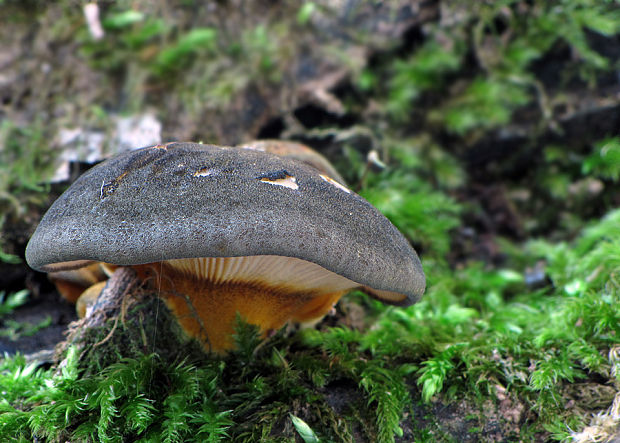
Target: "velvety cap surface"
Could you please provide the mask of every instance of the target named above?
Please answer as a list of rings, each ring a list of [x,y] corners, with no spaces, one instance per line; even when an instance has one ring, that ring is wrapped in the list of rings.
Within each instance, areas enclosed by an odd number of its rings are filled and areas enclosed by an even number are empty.
[[[76,266],[84,261],[100,261],[121,265],[141,264],[173,259],[201,257],[234,257],[256,255],[272,255],[293,257],[312,262],[372,289],[407,295],[401,304],[411,304],[424,292],[425,279],[418,257],[402,234],[377,210],[362,198],[333,180],[301,162],[258,151],[188,143],[171,143],[128,152],[95,166],[77,180],[49,209],[28,244],[25,257],[32,268],[46,271],[54,268],[54,264],[80,261],[64,267]]]

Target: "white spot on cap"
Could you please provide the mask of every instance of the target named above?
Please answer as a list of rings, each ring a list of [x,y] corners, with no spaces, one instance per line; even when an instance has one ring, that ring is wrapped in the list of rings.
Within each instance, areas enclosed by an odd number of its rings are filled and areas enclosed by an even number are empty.
[[[274,185],[286,187],[295,190],[299,189],[299,186],[296,181],[296,177],[288,175],[286,175],[282,178],[278,178],[272,179],[265,177],[260,179],[261,182],[268,183]]]
[[[345,192],[350,194],[352,191],[347,188],[333,179],[329,177],[322,174],[319,174],[322,179],[327,182],[331,184],[341,190]]]
[[[192,175],[195,177],[207,177],[213,175],[215,175],[220,172],[218,169],[210,168],[205,168],[198,170]]]

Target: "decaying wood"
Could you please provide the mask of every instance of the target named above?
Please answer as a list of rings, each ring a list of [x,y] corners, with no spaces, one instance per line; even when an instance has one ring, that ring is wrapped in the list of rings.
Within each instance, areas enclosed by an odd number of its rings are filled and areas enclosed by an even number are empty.
[[[129,305],[136,302],[137,298],[133,297],[132,290],[139,287],[140,282],[133,269],[126,267],[119,267],[110,278],[94,305],[87,308],[85,317],[70,324],[67,333],[67,339],[59,344],[56,348],[56,356],[64,356],[69,346],[77,346],[82,354],[88,344],[84,340],[84,332],[93,328],[103,328],[109,319],[114,319],[114,326],[103,339],[90,345],[96,347],[108,341],[117,328],[119,319],[123,320]]]
[[[117,361],[121,358],[155,353],[164,359],[171,361],[192,356],[198,360],[207,356],[201,345],[187,336],[179,325],[177,320],[156,291],[149,289],[131,268],[119,267],[112,275],[95,303],[87,309],[85,318],[69,324],[66,340],[60,343],[55,350],[55,361],[59,370],[66,364],[67,350],[71,347],[76,348],[81,367],[96,370]]]

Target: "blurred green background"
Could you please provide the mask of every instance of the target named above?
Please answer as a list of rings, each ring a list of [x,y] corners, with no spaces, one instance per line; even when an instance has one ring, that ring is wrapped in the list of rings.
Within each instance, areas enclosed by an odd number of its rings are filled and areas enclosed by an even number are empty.
[[[16,322],[18,310],[41,303],[40,279],[22,261],[25,244],[47,206],[85,168],[120,151],[175,140],[231,145],[267,137],[301,141],[327,156],[351,186],[387,216],[406,235],[421,256],[428,279],[427,293],[420,304],[404,309],[386,307],[355,293],[339,305],[337,319],[292,338],[276,340],[255,353],[251,333],[237,356],[222,360],[165,362],[155,356],[133,355],[96,373],[84,369],[73,355],[61,373],[8,354],[0,363],[0,435],[27,442],[34,438],[106,441],[378,441],[592,441],[618,433],[620,397],[620,3],[614,0],[385,1],[303,2],[269,1],[20,1],[0,0],[0,326],[5,343],[19,343],[20,336],[42,334],[55,321]],[[385,168],[367,161],[375,151]],[[153,383],[154,372],[167,382]]]

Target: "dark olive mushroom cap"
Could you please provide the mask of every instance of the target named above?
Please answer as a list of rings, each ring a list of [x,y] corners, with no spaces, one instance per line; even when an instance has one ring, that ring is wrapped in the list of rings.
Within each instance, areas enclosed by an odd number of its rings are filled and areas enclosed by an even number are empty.
[[[124,153],[90,169],[56,200],[39,224],[26,249],[26,260],[33,269],[47,271],[79,267],[90,261],[99,261],[121,265],[135,265],[181,258],[271,255],[293,257],[312,262],[358,283],[381,300],[383,290],[405,295],[397,304],[408,305],[416,301],[425,289],[425,278],[418,256],[403,236],[380,212],[358,195],[301,162],[258,151],[188,143],[170,143]]]

